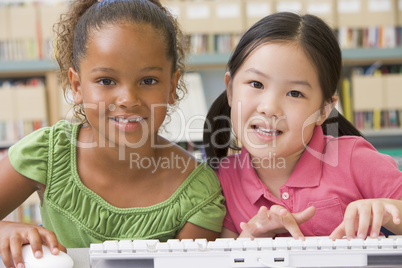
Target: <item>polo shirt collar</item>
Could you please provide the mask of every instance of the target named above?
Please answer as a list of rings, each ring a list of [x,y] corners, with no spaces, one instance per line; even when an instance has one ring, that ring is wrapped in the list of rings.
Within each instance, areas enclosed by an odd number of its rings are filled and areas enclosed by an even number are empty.
[[[323,162],[322,160],[325,155],[325,147],[326,139],[323,133],[321,126],[316,126],[314,130],[312,138],[309,143],[306,147],[287,182],[285,185],[289,187],[299,187],[297,188],[315,187],[319,185],[322,173],[322,168]]]
[[[252,164],[250,155],[246,149],[243,146],[241,152],[239,156],[240,163],[244,163],[242,167],[239,171],[241,180],[241,186],[243,187],[245,195],[253,205],[268,190],[266,186],[262,182],[258,176]]]

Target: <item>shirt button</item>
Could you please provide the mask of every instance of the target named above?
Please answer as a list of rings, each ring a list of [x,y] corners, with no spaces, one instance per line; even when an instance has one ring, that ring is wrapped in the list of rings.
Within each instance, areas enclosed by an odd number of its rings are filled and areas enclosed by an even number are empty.
[[[282,192],[282,199],[287,200],[289,197],[289,193],[288,192],[284,192],[283,194]]]

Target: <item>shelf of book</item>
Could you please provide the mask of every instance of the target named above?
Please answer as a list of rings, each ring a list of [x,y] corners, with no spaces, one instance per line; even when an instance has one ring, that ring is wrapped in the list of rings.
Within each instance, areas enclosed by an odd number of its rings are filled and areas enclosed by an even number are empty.
[[[378,129],[376,130],[372,129],[362,130],[363,135],[367,136],[368,137],[373,137],[386,135],[387,136],[398,136],[402,137],[402,128],[386,128],[382,129]],[[401,141],[402,143],[402,140]]]
[[[383,62],[402,62],[402,47],[398,47],[394,48],[366,48],[346,49],[342,49],[342,54],[343,60],[345,64],[358,63],[362,63],[373,62],[379,60]],[[192,69],[197,68],[201,68],[213,66],[226,66],[229,59],[232,53],[203,53],[201,54],[193,54],[188,57],[188,64]]]
[[[26,60],[24,61],[0,61],[0,72],[1,74],[24,73],[38,73],[43,72],[56,71],[58,68],[57,63],[51,60]]]
[[[393,129],[389,129],[367,130],[363,130],[361,131],[364,136],[375,148],[379,150],[383,149],[398,148],[402,148],[402,128],[397,128]]]
[[[396,47],[394,48],[367,48],[345,49],[342,50],[342,56],[344,63],[348,64],[352,62],[360,62],[358,63],[367,62],[372,62],[378,60],[385,62],[395,62],[393,61],[402,62],[402,47]]]
[[[402,61],[402,47],[398,47],[394,48],[388,48],[384,49],[378,48],[367,48],[345,49],[342,50],[342,54],[343,60],[347,63],[351,61],[363,62],[380,60],[383,61]],[[57,63],[51,60],[34,60],[30,61],[26,60],[27,61],[0,61],[0,73],[4,74],[11,73],[20,73],[39,72],[56,71],[58,68]],[[225,66],[230,58],[231,53],[204,53],[200,54],[191,54],[187,60],[187,64],[191,67]]]
[[[0,141],[0,150],[6,148],[8,148],[14,144],[16,142],[10,141]]]
[[[189,68],[197,67],[195,68],[214,66],[226,66],[231,54],[232,53],[204,53],[200,54],[191,54],[188,58],[187,64],[191,67]]]

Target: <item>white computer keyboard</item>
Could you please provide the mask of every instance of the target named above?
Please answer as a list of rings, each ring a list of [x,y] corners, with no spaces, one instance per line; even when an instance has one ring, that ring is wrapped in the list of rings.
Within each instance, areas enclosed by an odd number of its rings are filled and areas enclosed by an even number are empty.
[[[388,238],[382,237],[375,239],[368,238],[364,240],[360,239],[341,239],[333,241],[327,237],[306,237],[306,241],[296,240],[289,237],[247,239],[219,239],[208,242],[204,239],[188,240],[169,240],[163,243],[156,240],[134,240],[108,241],[97,244],[91,244],[89,252],[91,268],[124,268],[128,267],[155,268],[205,268],[248,267],[402,267],[402,236],[389,236]]]

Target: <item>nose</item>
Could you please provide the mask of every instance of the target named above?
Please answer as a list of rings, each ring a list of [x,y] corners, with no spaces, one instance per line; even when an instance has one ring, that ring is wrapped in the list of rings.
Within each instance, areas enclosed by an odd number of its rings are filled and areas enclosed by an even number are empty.
[[[131,108],[138,106],[141,104],[141,98],[139,92],[133,87],[127,86],[122,88],[122,89],[118,91],[118,95],[116,101],[116,105],[119,107],[128,109]]]
[[[281,104],[282,100],[280,95],[272,90],[268,90],[263,93],[260,99],[259,97],[259,102],[257,108],[257,112],[267,118],[274,118],[274,117],[278,118],[282,116],[283,112],[281,107],[282,105]]]

